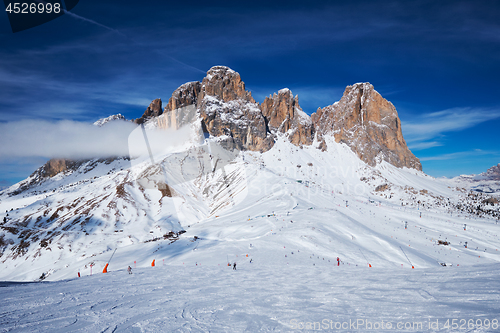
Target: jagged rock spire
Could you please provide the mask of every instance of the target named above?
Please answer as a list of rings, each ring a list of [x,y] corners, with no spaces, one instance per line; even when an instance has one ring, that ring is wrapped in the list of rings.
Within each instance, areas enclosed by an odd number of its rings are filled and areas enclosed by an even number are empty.
[[[272,96],[266,97],[264,101],[261,105],[261,109],[268,122],[268,125],[271,131],[277,131],[283,133],[287,133],[290,142],[296,145],[310,145],[313,140],[314,131],[311,119],[305,112],[303,112],[299,104],[298,95],[294,97],[292,92],[287,88],[279,90],[278,94],[274,93]]]

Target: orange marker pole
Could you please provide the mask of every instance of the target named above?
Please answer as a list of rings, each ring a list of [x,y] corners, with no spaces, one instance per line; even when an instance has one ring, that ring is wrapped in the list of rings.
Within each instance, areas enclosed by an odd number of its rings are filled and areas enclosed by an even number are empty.
[[[107,262],[103,270],[103,273],[107,273],[107,269],[109,264],[111,261],[111,260],[113,257],[117,249],[116,247],[113,253],[108,262],[108,264]]]

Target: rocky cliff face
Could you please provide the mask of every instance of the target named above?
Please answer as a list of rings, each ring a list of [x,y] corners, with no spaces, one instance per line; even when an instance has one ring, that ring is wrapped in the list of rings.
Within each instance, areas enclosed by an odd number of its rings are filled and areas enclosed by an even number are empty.
[[[151,103],[140,118],[135,119],[134,122],[138,124],[141,124],[148,120],[152,118],[157,117],[163,113],[162,107],[162,103],[161,99],[156,99],[151,102]]]
[[[58,174],[58,173],[66,171],[72,162],[71,160],[61,159],[50,159],[44,166],[41,173],[42,177],[52,177]]]
[[[276,131],[286,134],[291,142],[296,145],[309,145],[313,142],[314,130],[312,122],[310,118],[299,106],[298,96],[294,97],[291,91],[285,88],[271,96],[265,98],[264,102],[261,105],[261,109],[263,114],[267,120],[269,128],[272,132]]]
[[[380,160],[384,160],[398,167],[407,167],[422,170],[421,163],[411,152],[408,148],[402,134],[400,120],[394,106],[386,100],[368,83],[360,83],[347,87],[340,101],[317,111],[311,117],[319,137],[328,134],[334,135],[336,142],[346,143],[360,158],[368,164],[373,166]]]
[[[163,114],[155,118],[155,120],[160,128],[175,128],[177,129],[187,124],[195,121],[197,117],[197,105],[201,89],[201,83],[197,81],[185,83],[175,90],[170,98],[168,103],[165,107]]]
[[[192,105],[197,105],[198,100],[201,90],[201,83],[197,81],[192,81],[194,82],[189,82],[182,85],[174,91],[168,103],[165,107],[164,112],[169,112],[174,110],[180,108]]]

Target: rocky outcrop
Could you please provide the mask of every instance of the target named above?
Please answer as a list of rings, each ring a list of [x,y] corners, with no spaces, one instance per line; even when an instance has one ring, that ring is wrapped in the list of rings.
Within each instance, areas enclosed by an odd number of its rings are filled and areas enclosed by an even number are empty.
[[[245,90],[245,84],[241,79],[239,74],[227,67],[221,66],[215,66],[210,69],[201,84],[201,89],[198,101],[198,107],[204,130],[213,136],[222,137],[226,148],[231,148],[246,149],[254,151],[267,151],[274,145],[274,137],[268,132],[265,119],[258,105],[249,92]]]
[[[77,161],[66,159],[51,159],[42,166],[36,170],[26,179],[20,182],[18,188],[10,193],[9,192],[9,196],[17,195],[34,187],[42,183],[47,179],[55,176],[60,173],[68,171],[70,169],[75,170],[81,165],[82,161]]]
[[[52,177],[58,174],[58,173],[66,171],[68,168],[68,164],[71,163],[70,160],[62,159],[51,159],[43,166],[41,174],[44,178],[48,177]]]
[[[44,165],[32,174],[33,177],[36,173],[43,178],[49,178],[53,177],[62,172],[73,172],[77,170],[84,164],[88,162],[92,162],[86,168],[90,170],[99,163],[109,164],[114,161],[118,159],[128,159],[128,157],[107,157],[109,158],[91,159],[81,159],[77,160],[69,159],[51,159]]]
[[[199,95],[201,91],[201,83],[197,81],[192,81],[194,82],[189,82],[182,85],[174,91],[168,103],[165,107],[164,112],[169,112],[174,110],[180,108],[192,105],[197,105]]]
[[[383,185],[378,185],[375,189],[376,192],[381,192],[386,191],[389,187],[389,185],[387,184],[381,184]]]
[[[162,107],[162,103],[161,99],[154,99],[150,104],[141,117],[134,120],[135,124],[141,124],[154,117],[157,117],[163,113]]]
[[[400,120],[393,104],[386,100],[368,83],[359,83],[346,88],[340,101],[317,111],[311,117],[319,138],[329,133],[335,137],[335,141],[347,144],[363,161],[372,166],[384,160],[398,167],[406,167],[422,170],[420,160],[414,156],[408,148],[402,134]]]
[[[299,106],[298,96],[294,97],[292,93],[289,89],[285,88],[271,96],[265,98],[264,102],[260,105],[262,112],[266,119],[270,130],[285,133],[293,144],[298,145],[310,145],[313,140],[314,131],[312,122],[310,118]]]

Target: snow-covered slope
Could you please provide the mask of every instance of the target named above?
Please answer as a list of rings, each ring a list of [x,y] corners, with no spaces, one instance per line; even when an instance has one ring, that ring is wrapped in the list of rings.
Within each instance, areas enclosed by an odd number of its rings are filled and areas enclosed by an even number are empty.
[[[122,269],[128,265],[149,266],[153,260],[175,266],[200,264],[214,268],[234,261],[241,263],[252,260],[280,265],[336,265],[338,256],[342,265],[374,267],[392,270],[411,267],[420,268],[490,264],[500,261],[499,246],[498,205],[481,205],[482,196],[471,197],[465,189],[450,186],[448,181],[433,178],[413,169],[400,169],[384,162],[373,168],[361,161],[347,145],[335,143],[332,137],[326,136],[328,151],[317,150],[318,142],[300,148],[292,144],[283,136],[278,136],[276,144],[267,152],[239,152],[217,167],[208,156],[217,156],[204,148],[218,138],[208,138],[203,146],[196,145],[180,154],[174,153],[153,157],[159,164],[153,165],[147,160],[132,165],[128,159],[86,162],[76,170],[47,179],[31,189],[12,196],[15,186],[1,193],[0,202],[1,219],[7,218],[1,226],[1,243],[2,250],[0,280],[36,281],[42,274],[49,280],[63,279],[102,271],[116,249],[108,270]],[[437,245],[440,240],[449,245]]]
[[[235,272],[229,267],[188,262],[180,266],[159,262],[157,266],[133,269],[132,276],[124,270],[55,282],[29,283],[0,283],[0,292],[2,296],[0,327],[7,332],[255,332],[455,332],[499,332],[500,297],[499,265],[408,270],[345,266],[338,267],[319,258],[309,259],[310,252],[293,252],[289,248],[289,257],[295,257],[291,263],[254,260],[251,264],[247,261],[240,261]]]

